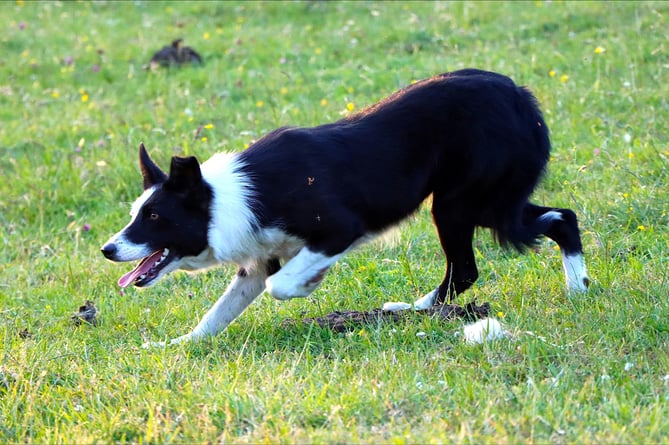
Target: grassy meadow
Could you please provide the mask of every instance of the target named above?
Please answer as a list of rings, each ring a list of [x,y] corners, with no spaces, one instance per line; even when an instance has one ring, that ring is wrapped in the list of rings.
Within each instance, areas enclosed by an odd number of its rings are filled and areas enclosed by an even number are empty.
[[[222,2],[16,2],[5,2],[0,9],[0,383],[0,443],[669,443],[669,28],[669,3],[659,2]],[[547,177],[534,196],[537,203],[573,208],[579,217],[592,286],[586,295],[567,295],[557,247],[547,240],[527,256],[501,250],[483,230],[474,241],[481,279],[460,301],[486,301],[514,337],[477,346],[462,342],[462,322],[444,323],[418,316],[406,322],[363,327],[345,335],[307,325],[284,326],[283,320],[320,316],[336,310],[367,310],[391,301],[411,301],[431,290],[442,278],[444,261],[427,207],[422,209],[391,238],[364,246],[338,263],[312,298],[279,302],[264,294],[225,333],[203,343],[148,350],[139,347],[146,340],[165,340],[188,332],[219,296],[235,271],[230,265],[192,276],[176,272],[148,290],[119,290],[115,282],[130,266],[107,263],[98,251],[103,241],[127,223],[129,206],[141,190],[136,151],[141,140],[165,169],[172,154],[197,155],[202,161],[217,151],[240,151],[268,131],[283,125],[310,126],[337,120],[418,79],[467,66],[502,72],[532,89],[542,104],[554,146]],[[148,71],[143,68],[153,53],[179,36],[204,56],[205,66]],[[70,317],[88,299],[98,307],[99,325],[75,325]]]

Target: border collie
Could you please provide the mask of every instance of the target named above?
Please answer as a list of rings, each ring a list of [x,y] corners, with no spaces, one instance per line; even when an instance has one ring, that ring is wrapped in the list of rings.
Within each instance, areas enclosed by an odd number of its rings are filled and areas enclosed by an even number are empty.
[[[116,262],[141,260],[137,266],[118,280],[119,286],[147,287],[171,271],[201,269],[227,262],[238,264],[238,272],[223,294],[191,332],[168,342],[172,344],[219,334],[265,290],[279,300],[308,296],[316,289],[331,266],[348,251],[412,214],[432,194],[432,215],[446,259],[445,275],[440,285],[413,304],[417,310],[445,302],[469,288],[479,277],[471,242],[477,226],[491,229],[499,243],[521,251],[545,234],[560,246],[568,290],[585,291],[589,285],[576,216],[572,210],[538,206],[527,201],[543,174],[550,152],[549,132],[533,94],[498,73],[467,69],[438,75],[411,85],[362,111],[337,122],[310,128],[281,128],[271,132],[240,153],[219,153],[201,165],[195,157],[173,157],[168,175],[152,161],[142,143],[138,154],[145,192],[131,205],[131,222],[101,248],[104,257]]]

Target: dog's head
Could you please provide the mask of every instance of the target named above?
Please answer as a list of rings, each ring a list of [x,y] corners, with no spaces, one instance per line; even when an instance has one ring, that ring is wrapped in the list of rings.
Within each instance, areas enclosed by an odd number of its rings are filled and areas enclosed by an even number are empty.
[[[131,222],[108,241],[101,250],[105,257],[112,261],[119,262],[141,260],[135,268],[121,277],[117,283],[123,288],[132,284],[138,287],[149,286],[167,273],[177,269],[185,269],[190,270],[210,266],[212,261],[208,246],[208,233],[212,195],[211,187],[203,180],[198,160],[194,157],[172,157],[169,175],[165,174],[150,158],[143,144],[140,144],[139,163],[143,178],[144,193],[131,205]]]

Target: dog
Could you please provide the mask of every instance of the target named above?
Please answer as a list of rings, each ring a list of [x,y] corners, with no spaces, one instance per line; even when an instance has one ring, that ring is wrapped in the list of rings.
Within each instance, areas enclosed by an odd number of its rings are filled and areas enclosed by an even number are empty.
[[[100,249],[107,259],[117,262],[141,260],[137,266],[118,280],[119,286],[147,287],[177,268],[191,272],[223,263],[236,263],[240,268],[220,298],[190,333],[170,340],[169,345],[213,336],[224,329],[265,290],[279,300],[309,296],[319,285],[332,265],[348,252],[414,213],[428,196],[432,196],[431,213],[446,259],[445,276],[437,287],[414,303],[414,309],[423,309],[449,301],[469,288],[479,278],[471,241],[476,227],[490,228],[499,244],[522,251],[545,235],[559,244],[568,290],[585,291],[589,284],[576,215],[572,210],[534,205],[528,200],[543,175],[550,151],[549,132],[534,95],[502,74],[466,68],[417,82],[365,109],[334,123],[308,128],[282,127],[266,135],[239,153],[218,153],[201,165],[195,157],[172,157],[169,173],[163,172],[151,159],[142,143],[139,148],[139,161],[145,192],[131,205],[131,221]]]

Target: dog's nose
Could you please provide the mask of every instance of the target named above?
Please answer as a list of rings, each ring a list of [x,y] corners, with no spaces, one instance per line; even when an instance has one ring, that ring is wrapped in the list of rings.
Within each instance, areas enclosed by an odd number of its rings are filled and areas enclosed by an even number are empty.
[[[107,258],[112,260],[117,251],[117,248],[115,244],[111,243],[104,245],[101,249],[102,254]]]

